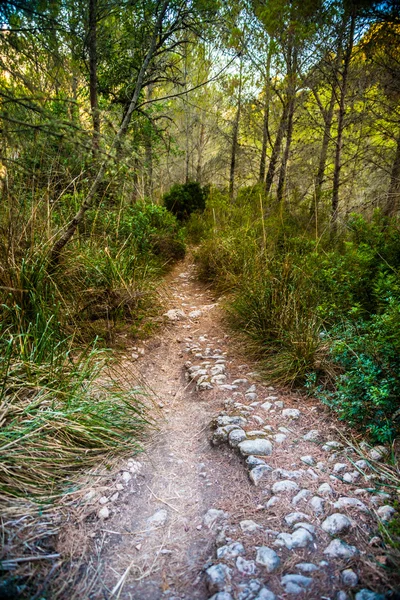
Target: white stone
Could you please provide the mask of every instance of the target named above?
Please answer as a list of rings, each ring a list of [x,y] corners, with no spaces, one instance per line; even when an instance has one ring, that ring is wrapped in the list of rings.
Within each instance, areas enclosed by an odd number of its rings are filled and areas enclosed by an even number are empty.
[[[222,510],[210,508],[205,514],[203,518],[203,523],[207,528],[211,529],[215,523],[220,521],[226,519],[228,515]]]
[[[287,438],[287,437],[285,434],[281,433],[274,435],[273,438],[274,439],[276,443],[280,444],[284,443]]]
[[[365,504],[360,500],[356,498],[348,497],[340,497],[338,501],[334,503],[333,507],[339,509],[348,508],[355,508],[363,512],[369,512]]]
[[[311,492],[310,491],[306,489],[302,489],[293,499],[292,501],[292,505],[297,506],[300,502],[305,501],[311,496]]]
[[[393,519],[395,512],[395,508],[389,505],[385,505],[378,508],[377,513],[381,520],[387,522],[388,522]]]
[[[324,554],[332,558],[351,558],[359,554],[358,548],[349,545],[339,539],[333,539],[324,551]]]
[[[99,518],[103,520],[108,519],[110,515],[110,512],[106,505],[97,512]]]
[[[262,546],[258,548],[255,561],[258,564],[264,567],[268,573],[271,573],[277,569],[280,565],[281,561],[279,557],[275,551],[265,546]]]
[[[271,470],[271,467],[265,464],[263,465],[259,465],[255,467],[250,471],[249,476],[250,479],[255,486],[258,486],[261,480],[265,479],[268,475]]]
[[[305,573],[311,573],[319,570],[319,569],[315,564],[311,563],[307,563],[303,562],[304,563],[297,563],[295,566],[297,569]]]
[[[307,456],[302,456],[300,459],[302,462],[308,465],[313,466],[315,463],[315,461],[313,457],[309,455],[305,455]]]
[[[264,402],[261,406],[262,409],[268,412],[272,407],[273,406],[272,403],[268,402]]]
[[[147,525],[152,528],[156,528],[164,526],[168,518],[168,514],[166,510],[164,509],[158,509],[152,516],[147,519]]]
[[[127,483],[128,482],[132,479],[132,476],[130,472],[124,471],[122,474],[122,480]]]
[[[385,596],[381,594],[379,594],[367,589],[361,589],[355,596],[355,600],[384,600]]]
[[[341,574],[341,578],[343,585],[347,586],[348,587],[355,587],[358,583],[358,577],[354,570],[350,569],[345,569]]]
[[[163,316],[167,318],[168,320],[173,321],[178,321],[186,318],[186,316],[183,310],[179,309],[172,309],[168,311],[163,315]]]
[[[240,555],[245,554],[245,550],[243,545],[238,542],[234,542],[230,544],[222,546],[217,549],[217,559],[224,559],[228,560],[231,559],[236,558]]]
[[[293,481],[289,480],[282,480],[284,481],[279,481],[275,483],[272,487],[272,492],[275,494],[290,492],[292,493],[299,490],[300,489],[298,485],[298,484]]]
[[[334,493],[332,487],[327,483],[323,483],[318,489],[318,493],[323,496],[327,497],[328,496],[332,496]]]
[[[262,527],[252,520],[244,520],[240,522],[240,526],[241,530],[245,533],[253,533],[262,529]]]
[[[202,316],[202,312],[199,310],[194,310],[190,312],[188,316],[192,319],[197,319],[201,317]]]
[[[255,439],[253,440],[246,440],[240,443],[238,447],[242,455],[246,456],[251,455],[256,455],[267,456],[272,453],[272,445],[270,441],[265,439]]]
[[[207,585],[210,593],[219,592],[223,591],[225,587],[229,584],[231,577],[231,569],[223,564],[217,564],[213,565],[206,570],[206,575]]]
[[[268,501],[266,504],[267,509],[268,508],[272,508],[275,505],[281,502],[280,498],[277,496],[272,496]]]
[[[346,463],[336,463],[333,469],[335,473],[339,473],[344,471],[348,468]]]
[[[103,496],[99,499],[99,503],[103,505],[107,504],[109,502],[109,498],[105,496]]]
[[[232,430],[229,434],[228,439],[229,437],[229,445],[232,447],[237,447],[240,443],[241,442],[246,439],[246,434],[244,430],[240,428],[239,428]]]
[[[302,521],[309,521],[309,516],[302,512],[294,512],[289,514],[284,517],[286,523],[290,526]]]
[[[303,436],[303,438],[305,441],[316,442],[320,440],[320,432],[317,430],[310,430],[308,433]]]
[[[254,575],[256,572],[256,566],[253,560],[247,560],[240,556],[236,559],[236,567],[239,572],[243,575]]]
[[[296,420],[300,418],[301,414],[301,412],[297,409],[293,409],[287,408],[289,409],[283,409],[282,412],[282,416],[285,418],[294,419]]]
[[[324,500],[318,496],[314,496],[310,501],[310,505],[313,511],[316,516],[320,516],[324,514]]]
[[[325,519],[321,526],[323,530],[331,535],[335,535],[346,532],[351,528],[351,521],[344,515],[340,513],[336,513],[331,515]]]

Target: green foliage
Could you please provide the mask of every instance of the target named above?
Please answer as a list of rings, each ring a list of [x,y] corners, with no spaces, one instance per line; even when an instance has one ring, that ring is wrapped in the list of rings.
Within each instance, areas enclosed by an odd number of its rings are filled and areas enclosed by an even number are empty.
[[[229,292],[228,309],[232,326],[246,336],[250,348],[260,360],[268,377],[290,384],[305,384],[338,413],[340,418],[366,432],[374,441],[385,442],[392,440],[399,431],[400,363],[399,329],[400,301],[400,234],[396,220],[387,221],[378,210],[369,221],[359,215],[351,215],[343,232],[333,245],[329,234],[316,239],[312,232],[308,232],[302,212],[287,214],[278,207],[274,210],[267,206],[260,190],[253,187],[244,189],[238,195],[237,206],[230,207],[223,195],[210,195],[205,213],[209,230],[196,254],[200,278],[214,284],[219,291]]]
[[[316,391],[318,397],[338,412],[339,418],[369,434],[372,440],[379,442],[391,442],[400,431],[400,299],[391,298],[381,313],[373,315],[369,321],[358,320],[354,323],[349,322],[332,330],[330,344],[330,357],[341,370],[335,382],[335,390],[320,389]]]
[[[194,211],[202,211],[205,209],[206,195],[202,187],[196,182],[189,182],[184,184],[174,184],[170,190],[164,195],[163,200],[165,207],[181,221],[186,221]]]

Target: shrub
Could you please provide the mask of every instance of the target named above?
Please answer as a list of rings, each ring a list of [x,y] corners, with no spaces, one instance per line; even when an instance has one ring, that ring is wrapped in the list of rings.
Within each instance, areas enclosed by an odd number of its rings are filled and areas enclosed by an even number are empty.
[[[316,395],[338,413],[340,419],[368,433],[373,440],[382,443],[392,441],[400,431],[400,303],[392,297],[383,312],[372,317],[370,321],[359,320],[355,323],[349,322],[334,329],[331,334],[330,356],[341,371],[335,382],[335,390],[318,389]]]
[[[194,211],[204,211],[206,200],[206,194],[203,188],[196,181],[183,184],[174,184],[168,193],[164,195],[163,200],[165,207],[181,221],[186,221]]]

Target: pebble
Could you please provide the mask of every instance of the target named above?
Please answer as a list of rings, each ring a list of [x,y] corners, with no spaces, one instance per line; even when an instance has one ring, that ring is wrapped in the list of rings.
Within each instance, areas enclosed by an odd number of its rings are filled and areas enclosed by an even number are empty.
[[[255,562],[251,560],[247,560],[240,556],[239,556],[236,561],[236,567],[239,572],[243,575],[254,575],[256,572],[256,567]]]
[[[324,500],[318,496],[314,496],[310,501],[310,505],[313,511],[316,516],[319,516],[324,514]]]
[[[320,432],[317,430],[311,430],[303,436],[303,440],[312,442],[316,442],[320,440]]]
[[[288,492],[294,492],[299,490],[300,489],[298,484],[293,481],[289,480],[282,480],[284,481],[279,481],[273,484],[272,488],[272,492],[275,494],[283,493]]]
[[[302,462],[310,466],[313,466],[315,463],[315,461],[313,457],[309,455],[305,455],[307,456],[302,456],[300,459]]]
[[[268,474],[272,469],[269,465],[263,464],[265,465],[259,465],[255,467],[250,471],[249,476],[250,479],[255,486],[259,486],[258,485],[262,479],[263,480]]]
[[[334,492],[332,488],[328,483],[323,483],[318,489],[318,493],[323,496],[328,497],[326,496],[331,496],[335,493]]]
[[[334,508],[340,509],[347,508],[355,508],[363,512],[369,512],[365,504],[360,500],[356,498],[348,497],[340,497],[338,501],[333,504]]]
[[[286,593],[292,594],[296,594],[303,593],[305,589],[309,587],[312,583],[312,578],[301,575],[295,574],[286,574],[281,579],[281,584],[284,588]]]
[[[152,516],[147,519],[147,524],[148,526],[156,528],[161,527],[165,524],[168,518],[168,514],[166,510],[164,509],[158,509]]]
[[[305,501],[311,496],[311,492],[310,491],[306,489],[302,489],[292,500],[292,505],[297,506],[300,502]]]
[[[334,600],[349,600],[349,597],[347,593],[343,591],[339,591],[336,596],[336,599]]]
[[[274,571],[280,566],[281,561],[279,557],[275,551],[265,546],[262,546],[258,548],[255,561],[258,564],[264,567],[268,573],[272,573]]]
[[[172,309],[168,311],[167,311],[163,316],[167,318],[168,320],[173,321],[177,321],[182,320],[186,318],[186,316],[183,310],[179,309]]]
[[[267,456],[272,453],[272,443],[268,440],[259,438],[258,440],[257,438],[253,440],[246,440],[239,443],[239,449],[242,455],[246,456],[251,455],[256,455]]]
[[[205,573],[206,573],[207,586],[210,592],[211,593],[224,591],[224,588],[230,583],[231,575],[231,569],[223,564],[216,564],[208,568]]]
[[[117,483],[115,487],[116,487],[116,490],[121,491],[125,488],[124,487],[122,484],[118,483]]]
[[[122,480],[127,483],[128,482],[132,479],[132,476],[130,472],[124,471],[122,474]]]
[[[266,465],[265,461],[259,458],[254,456],[255,455],[251,455],[246,458],[246,463],[251,469],[255,467],[256,466],[262,465]]]
[[[389,453],[389,451],[383,446],[377,446],[373,448],[368,452],[368,453],[369,458],[372,458],[370,459],[378,462],[383,460]]]
[[[287,439],[287,436],[284,434],[280,433],[273,436],[276,443],[281,444]]]
[[[233,597],[227,592],[219,592],[215,594],[208,600],[233,600]],[[172,599],[171,599],[169,600],[174,600]]]
[[[331,535],[335,535],[346,532],[350,529],[352,525],[350,520],[344,515],[340,513],[336,513],[331,515],[325,519],[321,526],[323,530]]]
[[[99,518],[103,520],[108,519],[110,515],[110,513],[109,509],[105,506],[99,510],[98,513],[97,512]]]
[[[355,466],[363,470],[368,468],[368,462],[363,459],[362,459],[355,462]]]
[[[294,419],[296,420],[300,418],[301,414],[301,412],[297,409],[289,409],[291,408],[282,410],[282,416],[285,418]]]
[[[262,527],[252,520],[244,520],[240,522],[240,526],[241,530],[245,533],[253,533],[262,529]]]
[[[238,447],[239,444],[247,438],[246,433],[243,429],[239,428],[235,429],[229,433],[229,445],[234,448]]]
[[[384,600],[385,596],[381,594],[379,594],[367,589],[361,589],[355,596],[355,600]]]
[[[323,450],[326,451],[332,451],[338,449],[340,449],[343,445],[339,442],[333,440],[325,443],[322,447]]]
[[[395,512],[395,508],[389,505],[385,505],[378,508],[377,513],[381,520],[387,522],[391,521],[394,516]]]
[[[296,530],[300,528],[302,528],[309,532],[311,535],[315,535],[315,526],[308,522],[299,522],[295,524],[294,523],[293,529]]]
[[[350,473],[345,473],[343,476],[343,481],[347,483],[353,483],[359,479],[360,475],[361,474],[357,471],[354,471]]]
[[[266,411],[269,411],[272,407],[273,406],[271,402],[264,402],[261,406],[262,409]]]
[[[291,526],[295,524],[296,523],[303,521],[309,521],[309,516],[302,512],[294,512],[289,514],[284,517],[286,523]]]
[[[283,532],[278,535],[274,545],[279,546],[285,546],[289,550],[296,548],[304,548],[308,546],[313,540],[313,535],[308,531],[302,527],[298,528],[291,534]]]
[[[341,574],[341,578],[343,585],[347,586],[348,587],[353,587],[357,586],[358,582],[358,577],[354,570],[350,569],[345,569]]]
[[[109,502],[109,498],[105,496],[103,496],[99,499],[99,503],[103,505],[108,503]]]
[[[281,502],[280,498],[277,496],[272,496],[268,501],[266,504],[267,509],[268,508],[272,508],[275,505]]]
[[[339,473],[345,471],[347,468],[347,464],[345,463],[336,463],[333,469],[335,473]]]
[[[351,558],[359,554],[358,549],[354,546],[349,545],[339,539],[335,539],[331,541],[331,542],[324,551],[324,554],[332,558]]]
[[[305,573],[311,573],[319,570],[319,569],[315,564],[311,563],[297,563],[295,566],[297,569]]]
[[[217,549],[217,559],[231,559],[236,558],[240,555],[245,554],[245,550],[243,545],[239,542],[234,542],[230,544],[222,546]]]
[[[276,600],[276,597],[274,593],[264,586],[253,600]]]
[[[222,510],[221,510],[210,508],[205,514],[203,518],[203,523],[207,528],[211,529],[216,522],[223,520],[229,515]]]

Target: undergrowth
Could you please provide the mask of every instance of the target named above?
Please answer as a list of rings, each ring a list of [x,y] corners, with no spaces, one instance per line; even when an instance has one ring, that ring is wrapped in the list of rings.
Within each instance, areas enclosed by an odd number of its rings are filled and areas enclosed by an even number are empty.
[[[340,419],[366,433],[373,442],[390,443],[400,431],[400,365],[399,360],[400,270],[400,229],[397,220],[384,218],[379,211],[368,217],[353,214],[340,224],[340,229],[333,237],[328,221],[321,218],[317,229],[306,207],[297,204],[295,209],[274,204],[256,187],[240,191],[234,204],[219,190],[210,190],[200,246],[196,254],[199,276],[227,296],[226,306],[232,327],[244,337],[267,377],[283,384],[305,387],[337,412]]]

